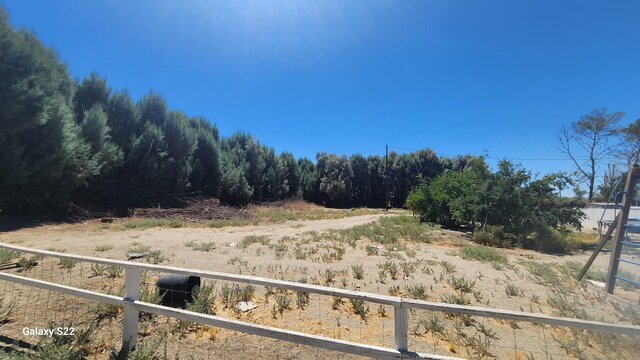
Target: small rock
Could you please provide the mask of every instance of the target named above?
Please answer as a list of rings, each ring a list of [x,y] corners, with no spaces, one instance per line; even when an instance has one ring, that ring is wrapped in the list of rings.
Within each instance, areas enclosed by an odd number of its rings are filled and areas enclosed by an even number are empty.
[[[258,307],[257,306],[255,303],[254,303],[250,301],[244,302],[246,301],[241,301],[236,304],[235,308],[243,312],[246,312],[251,310]]]
[[[236,247],[237,245],[233,242],[229,244],[229,247]]]
[[[361,286],[360,284],[356,284],[355,286],[358,290]]]
[[[603,282],[592,280],[587,280],[588,282],[597,287],[601,288],[605,288],[605,285],[607,285]]]

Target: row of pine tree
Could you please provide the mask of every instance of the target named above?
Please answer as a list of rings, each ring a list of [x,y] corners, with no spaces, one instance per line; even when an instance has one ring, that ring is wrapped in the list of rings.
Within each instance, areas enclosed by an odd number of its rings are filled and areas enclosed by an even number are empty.
[[[306,158],[297,159],[288,151],[277,154],[273,148],[264,145],[247,133],[236,133],[228,137],[220,137],[217,127],[205,118],[188,116],[182,111],[171,109],[161,94],[150,92],[139,99],[133,99],[127,91],[114,91],[96,72],[74,82],[65,65],[53,49],[45,47],[32,32],[12,28],[5,10],[0,10],[0,209],[5,213],[65,213],[71,204],[92,208],[125,210],[135,206],[178,205],[176,200],[192,196],[215,197],[228,204],[241,204],[295,198],[300,198],[332,206],[350,207],[359,206],[382,207],[385,203],[385,175],[388,171],[390,201],[393,206],[403,206],[408,193],[417,185],[419,176],[433,178],[447,169],[464,169],[473,157],[439,158],[432,150],[425,149],[407,154],[390,153],[387,167],[384,157],[355,155],[348,157],[319,152],[314,162]]]

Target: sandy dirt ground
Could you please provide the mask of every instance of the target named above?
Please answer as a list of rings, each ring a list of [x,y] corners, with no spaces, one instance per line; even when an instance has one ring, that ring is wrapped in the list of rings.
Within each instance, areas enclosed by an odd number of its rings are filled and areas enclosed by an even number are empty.
[[[373,222],[383,217],[399,215],[392,213],[349,217],[338,219],[293,221],[236,227],[212,228],[199,227],[124,229],[118,221],[107,225],[96,221],[79,224],[45,225],[0,233],[0,242],[43,249],[60,249],[70,253],[90,255],[123,260],[132,247],[147,247],[162,254],[162,264],[306,282],[361,291],[410,297],[414,289],[422,287],[425,301],[449,301],[455,297],[466,299],[470,305],[556,315],[580,316],[582,310],[591,319],[617,323],[634,323],[637,314],[624,309],[629,303],[640,303],[640,292],[634,289],[616,289],[616,294],[629,300],[625,302],[612,301],[593,286],[573,282],[566,271],[570,264],[584,264],[590,253],[559,256],[519,249],[497,249],[508,258],[508,266],[463,259],[458,252],[461,247],[474,244],[462,233],[434,228],[428,229],[430,242],[402,242],[388,247],[365,238],[348,245],[323,234]],[[458,317],[413,310],[410,316],[410,350],[459,357],[536,358],[609,358],[602,344],[623,342],[627,339],[520,322],[516,323],[491,319]],[[258,308],[245,313],[239,313],[224,305],[219,294],[215,303],[215,314],[245,321],[393,348],[393,308],[370,304],[360,315],[347,299],[339,299],[311,294],[305,307],[296,301],[297,293],[259,288],[252,297]],[[240,358],[315,358],[344,356],[259,338],[211,328],[193,326],[170,332],[176,325],[165,319],[154,318],[148,321],[140,336],[152,341],[164,330],[170,344],[168,353],[179,355],[196,354],[202,358],[224,358],[233,349],[245,349]],[[66,279],[67,284],[103,291],[121,286],[122,277],[107,280],[92,274],[88,264],[62,271],[52,259],[50,265],[45,258],[39,266],[52,271],[41,271],[45,277]],[[559,283],[552,285],[535,276],[530,264],[541,264],[552,267]],[[592,267],[602,271],[608,267],[608,254],[602,254]],[[188,244],[212,243],[210,251],[196,251]],[[274,311],[280,300],[290,298],[291,304],[282,311]],[[616,358],[633,358],[631,350],[621,348]],[[158,274],[150,274],[144,281],[152,289]],[[455,289],[455,281],[467,281],[470,289]],[[362,279],[356,279],[354,267],[362,266]],[[382,268],[396,267],[398,274],[393,276]],[[247,245],[245,239],[252,235],[260,240]],[[633,336],[631,343],[636,346],[640,339]],[[28,291],[12,287],[15,294]],[[0,328],[4,336],[8,330],[6,326]],[[219,291],[223,283],[218,281],[215,285]],[[194,349],[206,349],[206,355]],[[32,277],[39,277],[37,268]]]

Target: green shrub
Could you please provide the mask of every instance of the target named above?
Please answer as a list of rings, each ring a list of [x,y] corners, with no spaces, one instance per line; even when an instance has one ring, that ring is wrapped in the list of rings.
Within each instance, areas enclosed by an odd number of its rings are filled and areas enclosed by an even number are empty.
[[[535,232],[533,235],[537,250],[547,253],[553,253],[565,254],[575,250],[575,243],[568,240],[564,234],[557,230],[549,227],[543,227]]]
[[[20,258],[17,264],[23,271],[26,271],[37,265],[38,263],[39,258],[37,256],[33,256],[29,258],[24,257]]]
[[[215,315],[215,311],[214,306],[216,296],[215,289],[215,284],[203,284],[205,285],[198,286],[194,288],[193,293],[192,300],[187,305],[187,310],[209,315]]]
[[[258,236],[254,235],[250,235],[245,237],[244,237],[238,246],[238,247],[242,249],[246,248],[252,244],[257,243],[259,243],[263,245],[268,245],[270,241],[270,239],[265,235],[260,235]]]
[[[493,248],[481,245],[472,245],[474,246],[465,245],[459,250],[458,255],[462,258],[466,260],[475,260],[495,264],[504,265],[508,264],[508,260],[506,256],[502,254]]]
[[[473,236],[473,241],[479,244],[488,246],[497,247],[509,247],[512,245],[512,241],[515,237],[511,234],[505,234],[503,226],[488,226],[484,229],[474,231]]]
[[[7,263],[11,260],[19,256],[21,254],[18,252],[4,249],[0,249],[0,264],[3,264]]]
[[[352,265],[352,269],[354,278],[360,280],[364,278],[364,272],[363,265],[361,264],[357,265],[356,263],[356,265]]]
[[[193,240],[191,240],[187,242],[186,241],[185,246],[189,247],[196,251],[208,252],[217,248],[217,247],[216,243],[212,241],[204,242],[197,242]]]
[[[559,229],[569,226],[580,227],[584,214],[581,209],[585,205],[582,201],[560,197],[558,189],[574,183],[568,175],[561,173],[552,173],[537,179],[527,170],[506,160],[499,161],[494,172],[482,157],[471,159],[462,171],[447,171],[434,178],[428,179],[420,179],[419,184],[408,196],[406,202],[407,207],[425,221],[436,222],[445,226],[474,228],[480,225],[491,225],[498,226],[505,231],[501,236],[497,236],[501,230],[477,235],[477,241],[490,245],[497,241],[498,244],[506,244],[505,240],[511,240],[507,233],[513,234],[519,238],[525,238],[540,228],[550,228]],[[555,251],[557,244],[551,240],[551,244],[534,245],[542,248]]]

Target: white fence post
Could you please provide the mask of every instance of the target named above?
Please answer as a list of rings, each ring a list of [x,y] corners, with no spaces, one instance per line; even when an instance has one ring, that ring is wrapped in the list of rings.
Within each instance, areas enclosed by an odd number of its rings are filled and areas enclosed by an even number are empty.
[[[128,349],[133,349],[137,342],[138,311],[130,302],[138,300],[140,295],[140,291],[141,269],[125,268],[125,292],[124,297],[125,303],[124,308],[123,331],[123,346],[128,345]]]
[[[408,351],[408,308],[398,306],[394,306],[394,326],[395,344],[395,348],[400,351]]]

